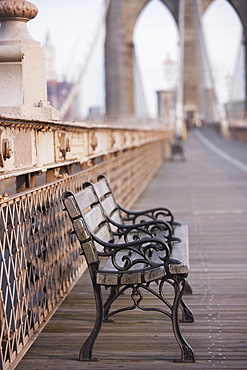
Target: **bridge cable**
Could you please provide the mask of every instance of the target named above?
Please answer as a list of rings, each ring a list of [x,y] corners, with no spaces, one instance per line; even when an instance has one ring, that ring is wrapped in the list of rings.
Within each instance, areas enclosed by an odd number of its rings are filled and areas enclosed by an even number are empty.
[[[134,75],[135,96],[135,113],[138,118],[149,118],[146,99],[143,86],[143,82],[138,63],[138,61],[133,47],[133,55]]]
[[[233,78],[230,80],[229,104],[227,104],[227,108],[229,116],[231,123],[238,122],[243,122],[246,116],[246,112],[245,101],[246,100],[245,93],[245,85],[244,81],[245,67],[245,59],[244,57],[245,53],[244,34],[243,39],[240,41],[235,64]]]
[[[203,14],[202,8],[202,4],[201,0],[196,0],[196,18],[198,34],[198,44],[200,67],[200,71],[199,75],[201,80],[201,84],[200,97],[201,103],[202,113],[210,122],[218,121],[220,116],[219,109],[219,100],[217,94],[211,65],[207,47],[203,30],[202,25],[201,19]]]
[[[206,44],[201,20],[203,12],[202,11],[202,0],[196,0],[196,15],[197,27],[199,35],[198,39],[201,64],[202,68],[203,68],[202,73],[200,73],[201,80],[204,90],[201,90],[201,97],[202,107],[204,111],[203,113],[207,115],[210,123],[219,121],[221,126],[221,130],[223,137],[228,138],[228,127],[229,125],[224,107],[220,104],[215,87],[215,85],[209,57]],[[202,62],[205,61],[205,64]]]
[[[90,50],[84,64],[81,69],[81,71],[76,82],[75,83],[72,87],[65,100],[60,110],[60,119],[62,120],[68,111],[73,101],[79,90],[80,86],[80,84],[84,76],[91,58],[97,42],[101,31],[102,26],[105,22],[109,9],[111,1],[112,0],[107,0],[106,6],[97,31]]]
[[[184,97],[184,77],[183,73],[184,55],[184,39],[185,17],[185,0],[180,0],[179,5],[179,21],[178,19],[180,34],[180,54],[178,70],[178,81],[176,91],[177,91],[176,114],[176,133],[178,136],[182,136],[183,125],[184,119],[183,103]]]

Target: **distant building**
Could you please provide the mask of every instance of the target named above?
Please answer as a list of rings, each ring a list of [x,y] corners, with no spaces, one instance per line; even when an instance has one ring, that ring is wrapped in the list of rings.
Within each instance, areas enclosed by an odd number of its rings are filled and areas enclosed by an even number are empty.
[[[54,81],[50,80],[52,81],[47,81],[47,91],[48,99],[50,102],[51,106],[52,106],[57,109],[60,110],[73,85],[73,84],[66,81]],[[80,120],[79,109],[78,95],[77,95],[68,111],[64,117],[63,119],[66,121],[73,121]]]
[[[103,116],[101,112],[101,108],[96,106],[97,107],[89,107],[88,114],[88,116],[86,118],[87,121],[101,121],[103,120]]]
[[[48,32],[46,36],[45,44],[44,44],[43,48],[45,52],[46,60],[46,77],[47,81],[57,81],[57,73],[56,54],[56,50],[54,46],[51,42],[51,40],[49,32]]]
[[[245,124],[246,126],[246,108],[245,101],[235,101],[233,102],[229,102],[225,104],[225,108],[227,115],[227,116],[231,123],[233,123],[237,121],[241,122],[241,124]]]
[[[157,91],[158,112],[158,117],[163,119],[165,123],[170,124],[174,124],[175,120],[176,99],[176,91],[172,90],[166,91],[160,90],[162,91]]]
[[[45,52],[46,58],[46,67],[47,87],[47,91],[48,101],[50,101],[51,106],[59,110],[60,110],[73,85],[73,84],[66,81],[58,81],[57,72],[56,57],[56,53],[55,46],[51,42],[49,33],[47,33],[45,43],[43,48]],[[73,121],[80,120],[79,107],[78,94],[74,100],[71,106],[63,119],[66,121]]]

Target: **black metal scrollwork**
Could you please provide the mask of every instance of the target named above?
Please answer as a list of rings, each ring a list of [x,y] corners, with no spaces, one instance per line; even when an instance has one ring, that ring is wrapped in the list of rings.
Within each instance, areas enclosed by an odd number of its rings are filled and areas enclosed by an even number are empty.
[[[164,242],[158,239],[154,238],[145,238],[137,240],[122,244],[113,244],[104,242],[93,235],[93,239],[99,244],[104,247],[103,252],[97,252],[101,256],[110,257],[113,265],[117,271],[122,272],[132,269],[140,263],[144,269],[161,266],[165,263],[171,261],[170,256],[170,249],[168,245]],[[152,257],[154,251],[163,251],[164,253],[162,258],[159,258],[158,262],[153,260]]]

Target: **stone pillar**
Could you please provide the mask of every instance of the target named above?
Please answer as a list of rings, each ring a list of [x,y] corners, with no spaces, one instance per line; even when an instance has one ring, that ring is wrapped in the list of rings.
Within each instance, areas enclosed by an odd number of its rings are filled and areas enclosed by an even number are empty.
[[[58,111],[50,106],[47,100],[47,92],[45,72],[45,62],[42,49],[40,43],[34,40],[30,35],[27,28],[27,22],[36,17],[38,10],[35,5],[27,1],[13,0],[0,0],[0,20],[1,24],[0,31],[0,115],[10,117],[18,117],[45,120],[59,120],[59,115]]]
[[[199,82],[199,69],[198,50],[197,52],[198,47],[197,40],[196,15],[195,0],[186,0],[184,11],[184,27],[183,66],[183,79],[184,89],[183,87],[184,94],[183,98],[185,119],[194,120],[200,118],[200,105]]]
[[[134,46],[132,42],[132,33],[127,31],[129,25],[127,17],[128,13],[125,8],[128,10],[128,0],[126,3],[121,0],[115,0],[111,2],[106,21],[105,61],[106,101],[106,114],[111,119],[130,117],[134,115],[134,98],[133,75],[133,60]]]

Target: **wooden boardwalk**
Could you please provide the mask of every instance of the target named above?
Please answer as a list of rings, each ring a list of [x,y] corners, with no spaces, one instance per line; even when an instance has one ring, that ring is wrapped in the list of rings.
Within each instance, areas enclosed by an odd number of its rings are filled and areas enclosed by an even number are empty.
[[[173,210],[177,220],[189,225],[191,270],[189,280],[193,290],[193,295],[184,297],[195,315],[195,324],[180,324],[183,334],[195,351],[196,364],[174,364],[173,359],[179,357],[180,352],[173,336],[170,323],[162,315],[137,311],[130,313],[123,313],[115,316],[113,323],[104,324],[96,343],[94,353],[99,358],[98,362],[78,362],[79,349],[94,323],[93,297],[88,275],[84,274],[16,368],[18,370],[32,370],[133,369],[148,370],[157,369],[247,369],[247,145],[232,141],[224,142],[212,131],[190,132],[185,147],[186,161],[166,162],[132,209],[140,209],[157,205],[165,205]]]

